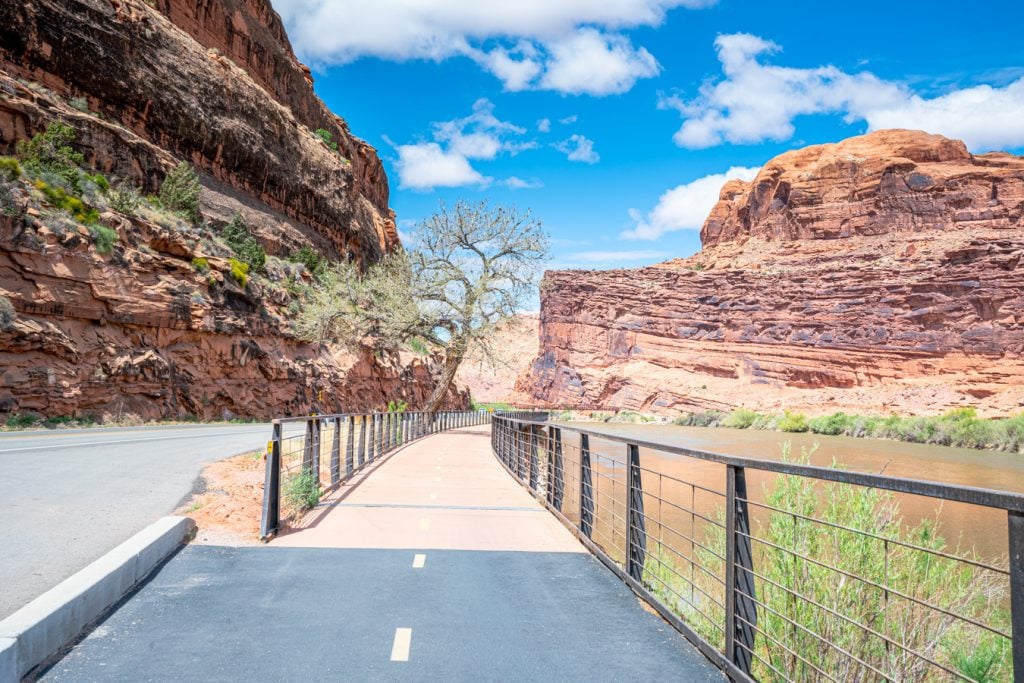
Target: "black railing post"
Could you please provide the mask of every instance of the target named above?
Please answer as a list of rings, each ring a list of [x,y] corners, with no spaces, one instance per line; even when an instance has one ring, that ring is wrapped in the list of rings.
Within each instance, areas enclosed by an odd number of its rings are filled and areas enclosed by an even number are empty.
[[[320,475],[321,443],[321,421],[319,417],[312,418],[312,432],[313,436],[312,455],[312,470],[315,483],[318,488],[321,482]]]
[[[554,441],[554,427],[548,425],[546,428],[545,445],[545,449],[547,456],[546,479],[546,498],[549,505],[553,505],[554,501],[554,459],[553,455],[554,451],[553,445]]]
[[[302,470],[312,470],[313,450],[313,426],[314,418],[306,418],[305,432],[305,436],[303,444],[303,455],[301,467]]]
[[[628,527],[626,536],[627,542],[627,574],[638,582],[642,580],[646,554],[646,534],[641,473],[639,459],[639,449],[637,445],[627,444],[627,523]]]
[[[384,442],[384,416],[378,413],[375,413],[376,427],[376,457],[380,458],[384,452],[383,448]]]
[[[527,426],[529,437],[529,486],[533,491],[537,491],[539,475],[538,431],[536,425],[531,424]]]
[[[359,466],[360,468],[367,463],[367,459],[370,454],[367,453],[367,424],[370,420],[370,416],[364,415],[359,416]]]
[[[523,423],[519,423],[517,430],[518,443],[517,464],[518,475],[521,481],[526,481],[527,476],[526,461],[527,456],[525,432],[526,428]]]
[[[553,427],[554,435],[553,441],[554,445],[553,451],[554,471],[553,489],[552,504],[555,509],[561,511],[564,497],[564,469],[562,443],[562,433],[560,427]]]
[[[346,452],[345,460],[346,464],[346,480],[353,474],[354,466],[354,440],[355,416],[349,415],[347,419]]]
[[[587,538],[591,538],[594,512],[590,447],[588,434],[580,434],[580,529]]]
[[[1009,552],[1012,641],[1014,683],[1024,683],[1024,512],[1008,511]]]
[[[735,664],[743,673],[750,675],[757,620],[748,507],[744,468],[727,464],[726,509],[726,631],[725,654],[727,659]]]
[[[334,486],[340,479],[340,453],[342,418],[334,417],[334,429],[331,452],[330,467],[331,485]]]
[[[265,484],[260,533],[262,539],[266,540],[276,533],[279,527],[280,473],[282,426],[280,422],[274,420],[272,438],[266,458]]]

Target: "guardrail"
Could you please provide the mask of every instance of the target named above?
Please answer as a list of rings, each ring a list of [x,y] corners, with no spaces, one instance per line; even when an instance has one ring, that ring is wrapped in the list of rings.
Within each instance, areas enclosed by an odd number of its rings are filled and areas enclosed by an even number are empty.
[[[543,413],[500,413],[492,419],[492,448],[499,461],[629,586],[735,680],[807,681],[1008,680],[1024,683],[1024,495],[813,466],[799,462],[759,460],[627,438],[579,427],[546,423]],[[993,524],[1005,524],[1008,556],[994,559],[946,546],[934,525],[904,523],[895,497],[914,496],[952,506],[987,508]],[[761,482],[761,492],[747,486],[748,477]]]
[[[492,417],[486,411],[446,411],[433,413],[402,412],[350,413],[276,419],[272,421],[273,429],[267,452],[260,537],[266,541],[278,533],[282,525],[298,518],[318,501],[320,496],[331,491],[386,454],[405,444],[426,436],[451,429],[488,423]]]

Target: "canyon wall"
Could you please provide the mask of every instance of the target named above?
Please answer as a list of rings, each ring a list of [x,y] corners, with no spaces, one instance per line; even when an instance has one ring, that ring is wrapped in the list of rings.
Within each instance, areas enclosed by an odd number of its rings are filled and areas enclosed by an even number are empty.
[[[135,210],[115,209],[100,190],[82,198],[99,211],[99,220],[82,222],[53,205],[26,176],[2,185],[0,219],[0,294],[14,306],[14,320],[0,320],[0,414],[172,417],[258,417],[380,407],[397,397],[414,407],[425,403],[439,372],[433,359],[353,354],[297,340],[293,320],[311,280],[309,271],[288,258],[304,246],[329,259],[351,258],[369,264],[399,246],[384,168],[374,149],[360,139],[313,94],[311,72],[295,58],[280,19],[266,0],[34,0],[0,4],[0,154],[12,154],[16,145],[58,120],[72,126],[88,171],[101,171],[114,186],[134,186],[144,194],[156,193],[166,174],[184,159],[200,174],[202,220],[196,226],[146,200]],[[236,278],[220,229],[237,214],[270,256],[264,269]],[[99,228],[116,233],[112,249],[100,248]],[[453,390],[448,405],[463,405],[467,396]]]
[[[838,410],[885,413],[934,413],[969,404],[992,416],[1024,410],[1024,158],[998,153],[971,156],[960,142],[912,131],[882,131],[831,145],[819,145],[781,155],[764,166],[753,182],[727,182],[701,233],[704,248],[695,256],[636,270],[547,272],[541,287],[540,355],[518,379],[516,401],[526,404],[643,410],[668,414],[743,406],[768,411],[793,409],[817,415]]]

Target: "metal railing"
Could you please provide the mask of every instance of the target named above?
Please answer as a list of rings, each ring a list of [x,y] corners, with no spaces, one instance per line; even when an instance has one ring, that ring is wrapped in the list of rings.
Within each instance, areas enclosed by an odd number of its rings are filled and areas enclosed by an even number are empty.
[[[488,423],[492,416],[486,411],[445,411],[432,414],[422,412],[396,412],[350,413],[275,419],[267,452],[260,536],[265,541],[278,533],[283,525],[296,521],[324,495],[351,479],[354,475],[399,447],[421,438],[447,430]]]
[[[813,466],[802,462],[760,460],[638,440],[573,426],[546,423],[546,413],[497,413],[492,420],[492,448],[499,461],[628,585],[736,681],[802,681],[1009,680],[1024,683],[1024,495]],[[898,505],[911,499],[981,510],[988,525],[1005,525],[1008,554],[993,558],[947,546],[935,526],[924,520],[915,525],[902,518]]]

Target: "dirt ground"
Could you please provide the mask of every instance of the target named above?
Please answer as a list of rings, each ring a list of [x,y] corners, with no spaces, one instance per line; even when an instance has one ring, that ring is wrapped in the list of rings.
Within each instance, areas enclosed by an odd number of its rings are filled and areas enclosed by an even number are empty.
[[[254,451],[209,465],[201,475],[205,485],[200,493],[196,493],[175,512],[193,518],[197,525],[197,534],[193,543],[225,545],[253,545],[259,543],[259,528],[262,506],[265,470],[265,459],[262,451]]]

